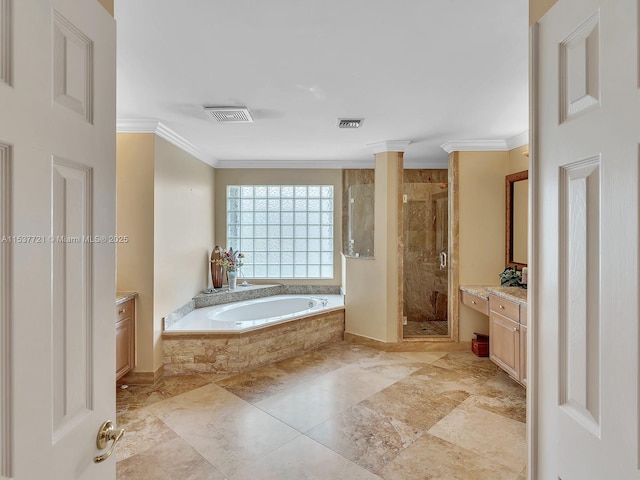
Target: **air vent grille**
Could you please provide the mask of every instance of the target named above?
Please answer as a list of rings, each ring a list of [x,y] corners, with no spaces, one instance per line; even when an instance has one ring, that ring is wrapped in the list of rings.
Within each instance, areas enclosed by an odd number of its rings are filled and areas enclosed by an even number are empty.
[[[352,129],[359,128],[361,127],[364,120],[363,118],[341,118],[339,119],[338,120],[338,128],[348,129]]]
[[[212,117],[219,123],[252,123],[253,119],[247,107],[219,107],[205,106],[204,109],[206,113]]]

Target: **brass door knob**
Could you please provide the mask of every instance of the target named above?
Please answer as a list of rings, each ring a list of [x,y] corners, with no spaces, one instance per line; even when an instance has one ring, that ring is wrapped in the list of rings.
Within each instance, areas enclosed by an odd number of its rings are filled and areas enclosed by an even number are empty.
[[[113,452],[116,445],[123,436],[125,432],[124,429],[115,429],[111,421],[106,421],[101,426],[97,435],[96,444],[97,448],[101,450],[107,447],[108,441],[113,441],[109,450],[105,453],[98,456],[94,457],[94,463],[100,463],[110,457]]]

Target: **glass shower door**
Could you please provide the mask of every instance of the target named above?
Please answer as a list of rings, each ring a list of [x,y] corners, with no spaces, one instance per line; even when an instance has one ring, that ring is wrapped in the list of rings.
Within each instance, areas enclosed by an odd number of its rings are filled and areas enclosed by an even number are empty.
[[[448,304],[448,191],[446,183],[425,182],[423,183],[405,183],[403,199],[404,257],[403,268],[403,315],[406,319],[403,331],[403,338],[422,337],[449,337]]]

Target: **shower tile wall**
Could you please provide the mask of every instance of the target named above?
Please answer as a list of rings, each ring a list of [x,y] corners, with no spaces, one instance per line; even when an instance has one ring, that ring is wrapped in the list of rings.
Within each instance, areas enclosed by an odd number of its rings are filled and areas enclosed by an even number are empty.
[[[403,207],[405,252],[403,266],[403,310],[409,321],[418,322],[447,319],[448,281],[448,269],[440,269],[440,252],[447,252],[448,238],[448,198],[447,179],[448,173],[446,169],[404,170],[404,193],[408,198]]]

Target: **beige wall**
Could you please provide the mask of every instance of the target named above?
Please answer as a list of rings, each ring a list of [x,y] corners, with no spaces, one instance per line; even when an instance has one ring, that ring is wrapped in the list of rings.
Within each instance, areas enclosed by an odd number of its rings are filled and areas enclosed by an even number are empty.
[[[529,13],[530,25],[532,25],[538,21],[556,2],[558,0],[529,0]]]
[[[276,280],[276,283],[302,285],[341,285],[341,279],[342,195],[342,171],[337,169],[217,169],[215,181],[215,233],[215,244],[226,249],[226,185],[290,185],[294,184],[325,185],[334,185],[334,274],[333,279],[289,280]],[[272,279],[266,280],[255,280],[255,283],[275,283]]]
[[[162,348],[158,348],[162,332],[162,318],[187,302],[194,296],[207,288],[209,280],[209,256],[214,245],[214,194],[215,170],[162,138],[155,137],[154,244],[154,346],[154,371],[162,364]]]
[[[154,327],[153,313],[154,305],[154,134],[133,134],[117,133],[116,170],[117,234],[128,236],[128,243],[117,243],[117,291],[138,291],[136,328],[137,336],[137,371],[154,371]]]
[[[525,145],[520,147],[513,149],[509,151],[509,155],[506,175],[523,171],[528,170],[529,162],[528,154],[529,150],[529,145]]]
[[[342,258],[345,263],[345,299],[346,311],[345,326],[346,332],[386,342],[399,342],[400,318],[402,314],[401,295],[402,281],[400,267],[403,240],[398,236],[402,234],[402,213],[400,209],[400,196],[402,192],[402,154],[394,152],[376,154],[375,185],[375,208],[374,258],[368,259]]]
[[[114,0],[98,0],[98,1],[113,17],[114,13]]]
[[[505,240],[505,178],[510,152],[458,152],[459,168],[459,281],[461,285],[499,285],[498,274],[504,270]],[[474,332],[488,333],[488,317],[461,304],[459,312],[459,341],[470,341]]]
[[[163,317],[187,302],[207,286],[208,272],[207,257],[213,244],[214,230],[213,210],[215,170],[169,143],[151,134],[132,134],[118,133],[117,138],[117,234],[129,236],[129,242],[117,244],[117,291],[138,291],[137,312],[137,364],[135,372],[156,372],[162,365],[161,329]]]
[[[506,175],[528,169],[528,157],[522,154],[528,151],[528,144],[506,152],[457,152],[458,172],[458,184],[459,272],[459,285],[499,285],[498,275],[505,269],[505,259]],[[471,341],[474,332],[488,333],[488,317],[460,304],[459,313],[459,341]]]

